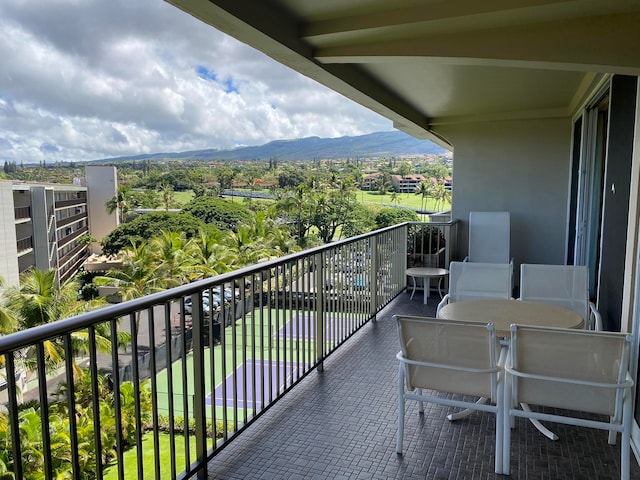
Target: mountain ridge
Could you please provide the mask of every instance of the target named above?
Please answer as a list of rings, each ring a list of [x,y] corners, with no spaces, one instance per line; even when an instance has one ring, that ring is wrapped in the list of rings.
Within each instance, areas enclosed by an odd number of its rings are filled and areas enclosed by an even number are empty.
[[[239,161],[256,160],[266,160],[270,158],[276,158],[280,160],[302,160],[353,158],[370,158],[412,155],[443,155],[447,150],[428,140],[421,140],[399,131],[383,131],[357,136],[346,136],[334,138],[308,137],[298,139],[280,140],[275,140],[259,146],[238,147],[226,150],[208,149],[179,152],[170,152],[146,154],[108,158],[93,161],[100,162],[110,161],[112,162],[153,159],[196,160],[206,161],[215,160]]]

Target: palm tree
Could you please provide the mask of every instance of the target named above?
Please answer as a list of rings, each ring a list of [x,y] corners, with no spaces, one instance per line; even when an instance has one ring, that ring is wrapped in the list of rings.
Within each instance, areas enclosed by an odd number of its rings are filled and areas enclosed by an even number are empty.
[[[58,287],[56,271],[52,269],[45,271],[34,269],[23,274],[20,279],[20,287],[11,287],[4,291],[6,306],[15,312],[15,331],[23,330],[73,316],[95,308],[102,302],[81,302],[77,300],[78,284],[74,282],[68,282]],[[64,360],[63,347],[60,339],[44,341],[45,358],[48,370],[58,366]],[[88,334],[86,330],[74,332],[72,336],[72,345],[75,353],[86,352],[88,348]],[[105,325],[96,328],[98,348],[102,351],[110,352],[111,342]],[[32,369],[35,365],[35,346],[23,352],[26,366]]]
[[[11,333],[15,331],[17,323],[17,318],[14,312],[8,304],[7,297],[3,295],[4,296],[0,296],[0,335],[3,335]],[[4,291],[5,285],[4,279],[0,276],[0,291]]]
[[[117,191],[116,195],[110,199],[105,202],[106,212],[111,215],[114,211],[117,211],[120,224],[124,223],[129,210],[129,205],[128,190],[126,187],[120,186]]]
[[[431,195],[431,188],[429,180],[425,180],[420,183],[416,190],[415,195],[421,195],[421,210],[423,217],[425,212],[426,202],[427,198]]]
[[[162,202],[165,208],[165,211],[167,211],[175,205],[174,195],[174,191],[173,186],[166,183],[164,183],[159,186],[159,190],[162,197]]]
[[[134,243],[121,251],[122,267],[108,271],[104,276],[99,276],[94,278],[95,285],[110,285],[118,288],[119,293],[124,301],[142,297],[165,289],[165,282],[163,276],[158,274],[158,267],[153,252],[148,243],[144,241],[138,244]],[[136,315],[133,335],[137,339],[140,317],[140,311]]]
[[[268,245],[266,241],[263,237],[255,237],[251,226],[240,225],[235,232],[230,232],[226,238],[225,243],[242,261],[243,265],[251,265],[271,256],[272,250]]]
[[[228,246],[221,244],[221,237],[201,231],[196,236],[190,239],[186,247],[186,255],[187,259],[185,263],[182,267],[190,281],[206,278],[228,272],[235,269],[239,266],[237,255]]]
[[[185,234],[181,232],[171,232],[161,231],[159,235],[152,238],[149,242],[149,246],[153,260],[157,266],[157,275],[163,278],[164,288],[169,288],[189,282],[183,268],[186,258],[185,250],[187,242]]]
[[[439,183],[434,184],[432,188],[432,195],[436,201],[436,205],[435,208],[437,212],[446,203],[450,203],[451,199],[451,192],[447,189],[443,183],[437,182]]]
[[[286,191],[288,192],[279,199],[276,206],[277,211],[284,213],[289,216],[296,219],[297,240],[299,245],[304,245],[304,238],[309,227],[308,217],[306,220],[303,216],[303,213],[308,205],[308,188],[304,185],[300,185],[294,189],[288,190]]]

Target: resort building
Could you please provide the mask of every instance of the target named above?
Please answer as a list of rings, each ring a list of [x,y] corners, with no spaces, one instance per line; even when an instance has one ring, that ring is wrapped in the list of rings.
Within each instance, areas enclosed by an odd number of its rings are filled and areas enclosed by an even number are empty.
[[[399,193],[414,193],[419,186],[425,179],[424,175],[417,174],[412,175],[408,175],[404,176],[398,175],[394,175],[391,180],[393,188]]]
[[[364,176],[361,185],[361,189],[364,190],[368,191],[372,191],[377,189],[377,181],[378,177],[382,174],[378,173],[374,173]]]
[[[10,285],[18,285],[20,274],[33,267],[41,270],[56,269],[58,274],[58,282],[63,283],[76,274],[90,254],[90,246],[81,240],[82,236],[90,233],[99,240],[117,226],[117,214],[106,214],[105,201],[115,196],[116,175],[114,167],[86,167],[86,182],[92,186],[91,190],[81,179],[76,179],[73,185],[0,182],[0,198],[2,202],[0,221],[3,233],[0,239],[0,249],[3,253],[0,259],[0,276]]]

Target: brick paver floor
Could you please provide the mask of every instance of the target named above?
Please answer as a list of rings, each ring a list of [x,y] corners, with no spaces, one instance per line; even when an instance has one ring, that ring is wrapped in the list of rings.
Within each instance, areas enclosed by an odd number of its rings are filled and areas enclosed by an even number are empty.
[[[517,419],[512,435],[512,473],[510,477],[494,474],[494,416],[478,412],[456,423],[446,420],[447,407],[426,404],[424,417],[418,414],[415,402],[409,402],[405,424],[404,453],[401,457],[395,451],[397,424],[397,361],[394,357],[399,349],[396,327],[391,318],[392,314],[434,315],[438,296],[432,295],[426,307],[419,296],[409,302],[409,294],[403,293],[379,315],[377,321],[369,323],[325,362],[323,373],[313,372],[242,434],[223,449],[209,464],[209,479],[363,479],[520,479],[524,480],[603,479],[619,479],[619,446],[608,446],[607,432],[554,424],[550,427],[561,437],[556,442],[548,440],[523,419]],[[640,479],[640,469],[632,454],[632,479]]]

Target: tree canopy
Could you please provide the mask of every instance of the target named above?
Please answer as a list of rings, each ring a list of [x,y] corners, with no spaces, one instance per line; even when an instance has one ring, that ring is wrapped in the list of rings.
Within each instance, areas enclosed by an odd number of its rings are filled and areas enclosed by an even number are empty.
[[[390,226],[409,221],[419,221],[417,213],[412,210],[401,208],[384,207],[380,209],[376,215],[375,222],[378,228],[382,228]]]
[[[174,232],[183,232],[187,238],[191,238],[197,234],[199,230],[205,228],[204,223],[200,220],[191,215],[186,213],[164,212],[151,212],[139,216],[132,221],[121,225],[115,229],[103,239],[101,243],[103,253],[107,255],[116,254],[133,243],[139,243],[156,235],[161,231]]]
[[[207,224],[211,224],[222,230],[235,230],[238,225],[250,223],[252,219],[252,213],[244,204],[237,202],[232,202],[215,197],[205,196],[195,198],[183,209],[183,213],[187,213]]]

